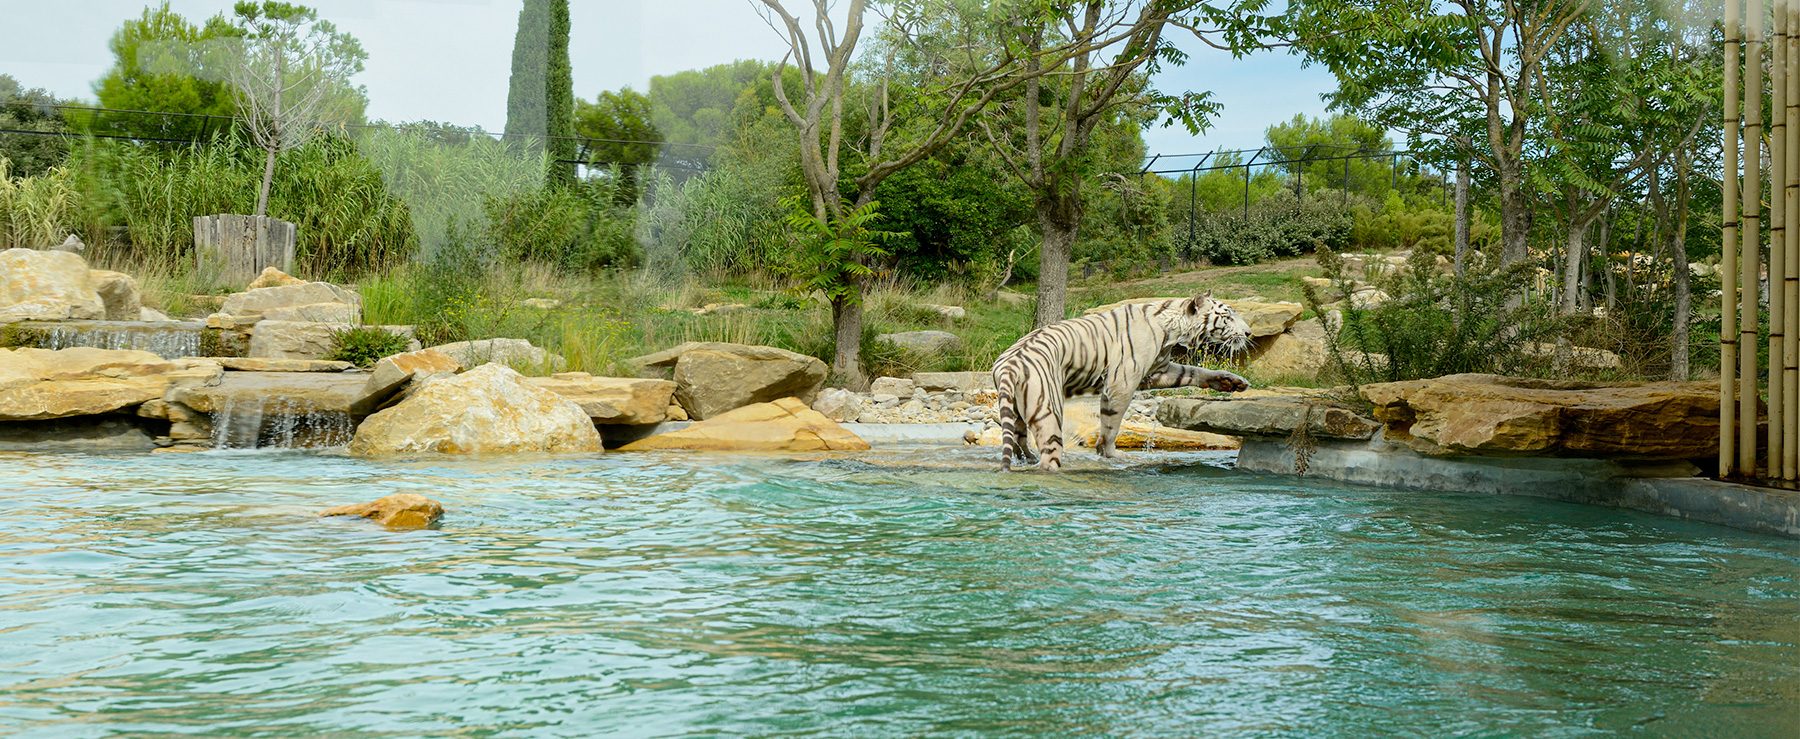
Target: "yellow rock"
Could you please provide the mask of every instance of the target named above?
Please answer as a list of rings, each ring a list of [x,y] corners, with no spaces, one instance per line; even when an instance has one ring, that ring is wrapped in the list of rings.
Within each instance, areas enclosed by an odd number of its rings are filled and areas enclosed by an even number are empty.
[[[546,377],[527,378],[527,383],[553,392],[575,403],[597,423],[620,424],[653,424],[667,420],[672,397],[677,387],[673,381],[639,378],[597,377],[584,372],[565,372]]]
[[[403,529],[426,528],[436,523],[442,516],[444,509],[439,502],[424,496],[415,494],[394,494],[368,503],[335,507],[319,512],[319,517],[350,516],[368,518],[390,528]]]
[[[1365,385],[1359,391],[1373,405],[1376,418],[1386,424],[1389,437],[1408,441],[1418,451],[1430,454],[1472,454],[1623,457],[1658,459],[1691,459],[1716,455],[1719,442],[1717,383],[1705,382],[1600,383],[1527,379],[1479,374],[1463,374],[1423,380]]]
[[[490,363],[456,376],[443,375],[429,381],[403,402],[369,416],[357,429],[347,451],[360,455],[432,452],[444,453],[601,452],[601,438],[589,417],[575,404],[550,391],[529,385],[519,373],[502,364]]]
[[[0,350],[0,421],[42,420],[110,412],[161,398],[172,381],[169,375],[180,369],[176,364],[145,351],[96,349],[82,347],[54,351],[31,348]]]
[[[795,398],[790,397],[766,403],[757,403],[732,410],[680,430],[645,438],[625,446],[622,451],[641,451],[663,449],[685,449],[715,451],[856,451],[870,449],[867,442]]]
[[[245,289],[245,291],[268,287],[277,287],[290,285],[305,284],[306,281],[289,275],[274,266],[267,266]]]

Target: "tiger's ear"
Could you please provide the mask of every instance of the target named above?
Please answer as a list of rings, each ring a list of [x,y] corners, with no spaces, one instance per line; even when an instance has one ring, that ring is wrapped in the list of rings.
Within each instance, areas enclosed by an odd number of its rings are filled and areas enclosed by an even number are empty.
[[[1198,314],[1202,304],[1211,299],[1212,292],[1209,290],[1196,297],[1189,300],[1189,314]]]

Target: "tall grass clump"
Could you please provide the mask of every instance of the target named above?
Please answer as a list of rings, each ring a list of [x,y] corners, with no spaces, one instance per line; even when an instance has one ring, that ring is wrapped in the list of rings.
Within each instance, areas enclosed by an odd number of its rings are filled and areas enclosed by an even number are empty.
[[[0,157],[0,249],[49,247],[58,244],[74,228],[76,199],[71,187],[68,170],[53,167],[41,176],[13,178],[9,175],[10,163],[5,157]]]

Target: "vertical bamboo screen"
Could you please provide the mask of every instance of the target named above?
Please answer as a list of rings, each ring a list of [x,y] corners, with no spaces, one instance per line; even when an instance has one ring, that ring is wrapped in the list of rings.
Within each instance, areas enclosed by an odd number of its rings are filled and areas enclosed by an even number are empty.
[[[1725,7],[1723,234],[1721,265],[1720,476],[1794,480],[1800,477],[1800,0],[1773,0],[1772,8],[1757,0],[1740,6],[1737,0],[1727,0]],[[1762,302],[1767,298],[1769,351],[1766,367],[1757,361]],[[1769,210],[1768,282],[1764,293],[1762,221],[1765,203]],[[1767,425],[1759,423],[1761,377],[1767,371]],[[1764,134],[1764,96],[1769,100],[1767,138]],[[1765,39],[1765,19],[1773,32]]]

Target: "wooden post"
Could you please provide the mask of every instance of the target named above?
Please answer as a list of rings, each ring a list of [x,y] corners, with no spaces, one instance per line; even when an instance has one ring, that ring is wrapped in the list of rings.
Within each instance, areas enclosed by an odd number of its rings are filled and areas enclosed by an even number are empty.
[[[197,266],[202,275],[214,275],[224,284],[239,285],[247,284],[266,267],[273,266],[285,272],[292,272],[297,232],[295,224],[264,216],[221,214],[210,216],[198,216],[193,219],[194,241]]]
[[[1782,478],[1786,403],[1784,398],[1785,332],[1791,329],[1785,320],[1786,231],[1787,227],[1785,202],[1786,162],[1786,72],[1787,0],[1774,0],[1773,38],[1769,48],[1771,99],[1769,141],[1770,227],[1768,298],[1769,310],[1768,400],[1767,449],[1764,459],[1768,478]]]
[[[1763,127],[1762,104],[1763,17],[1761,1],[1745,3],[1743,118],[1743,180],[1740,190],[1741,205],[1740,228],[1742,252],[1739,259],[1740,292],[1739,313],[1738,423],[1739,427],[1738,466],[1741,475],[1755,477],[1758,436],[1758,333],[1761,286],[1761,248],[1762,145]]]
[[[1726,0],[1724,11],[1724,44],[1725,60],[1724,77],[1722,203],[1722,237],[1720,275],[1721,279],[1720,440],[1719,476],[1732,477],[1738,473],[1737,457],[1736,392],[1738,294],[1737,289],[1737,246],[1739,226],[1739,150],[1740,100],[1739,75],[1741,70],[1739,0]]]

